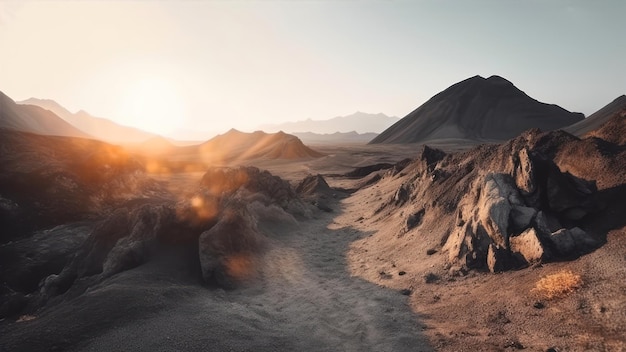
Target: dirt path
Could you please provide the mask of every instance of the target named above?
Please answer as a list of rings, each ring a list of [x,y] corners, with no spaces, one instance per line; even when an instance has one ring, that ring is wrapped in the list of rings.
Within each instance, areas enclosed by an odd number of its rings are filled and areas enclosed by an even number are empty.
[[[422,325],[408,307],[407,298],[397,291],[384,288],[349,275],[345,259],[347,248],[352,241],[366,235],[350,228],[329,229],[334,214],[321,214],[318,219],[304,221],[295,232],[275,238],[273,245],[265,257],[260,279],[244,288],[230,291],[203,288],[196,285],[183,285],[168,283],[165,279],[162,284],[149,283],[149,292],[164,291],[157,295],[145,293],[146,300],[160,300],[154,312],[131,323],[119,324],[86,341],[74,346],[73,350],[90,351],[131,350],[138,351],[192,351],[196,350],[243,351],[311,350],[320,351],[432,351],[422,333]],[[105,284],[90,293],[98,297],[98,290],[109,290],[116,285],[124,287],[139,277],[158,276],[159,267],[147,265],[119,275],[113,280],[114,286]],[[108,299],[115,300],[115,289],[109,295]]]

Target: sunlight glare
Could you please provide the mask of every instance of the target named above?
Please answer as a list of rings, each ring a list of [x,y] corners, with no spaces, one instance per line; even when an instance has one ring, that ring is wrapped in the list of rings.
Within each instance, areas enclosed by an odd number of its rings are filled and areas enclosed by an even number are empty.
[[[134,85],[130,87],[125,97],[125,101],[123,105],[122,112],[126,119],[128,125],[159,134],[165,134],[170,133],[181,127],[184,122],[184,106],[183,101],[180,95],[171,83],[166,80],[154,77],[140,80]]]

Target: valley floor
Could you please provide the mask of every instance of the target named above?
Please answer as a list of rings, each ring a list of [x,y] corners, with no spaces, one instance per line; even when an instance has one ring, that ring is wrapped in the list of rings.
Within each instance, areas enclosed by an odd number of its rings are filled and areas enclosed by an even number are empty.
[[[315,219],[303,221],[300,225],[274,234],[271,246],[260,265],[258,277],[241,288],[230,291],[204,287],[192,278],[180,279],[185,276],[167,261],[153,262],[119,274],[101,283],[78,298],[55,307],[32,320],[16,323],[2,322],[0,342],[3,351],[34,351],[61,350],[94,351],[128,350],[139,351],[198,351],[205,350],[228,351],[276,351],[299,350],[334,351],[432,351],[423,332],[424,326],[419,317],[409,309],[407,297],[396,290],[385,288],[353,276],[347,271],[346,254],[350,243],[369,234],[350,227],[332,226],[336,213],[318,213]]]
[[[264,228],[271,242],[257,268],[258,275],[234,291],[202,286],[197,274],[166,256],[108,278],[77,297],[55,305],[19,322],[0,320],[0,351],[102,351],[121,350],[144,351],[409,351],[506,351],[520,349],[535,351],[623,351],[626,346],[626,228],[611,231],[604,246],[574,261],[553,263],[501,274],[465,272],[446,266],[442,253],[426,253],[440,244],[416,230],[406,234],[401,231],[401,214],[382,222],[370,216],[377,204],[391,195],[398,185],[392,183],[363,189],[349,196],[327,199],[333,212],[316,212],[312,219],[299,220],[298,225]],[[351,170],[361,157],[364,166],[382,158],[364,151],[362,155],[338,152],[320,160],[294,168],[288,164],[266,165],[272,172],[293,182],[312,170],[325,173],[331,186],[348,189],[352,181],[331,175]],[[562,270],[570,270],[582,276],[583,287],[564,298],[547,300],[532,293],[539,278]],[[201,174],[160,176],[160,181],[171,182],[170,190],[175,194],[197,183]],[[413,150],[389,151],[381,161],[396,162],[413,154]]]

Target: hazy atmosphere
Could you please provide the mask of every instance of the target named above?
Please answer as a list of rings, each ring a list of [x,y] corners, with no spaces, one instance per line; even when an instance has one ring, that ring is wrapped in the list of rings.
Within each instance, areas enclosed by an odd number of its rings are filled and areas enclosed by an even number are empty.
[[[396,352],[471,351],[626,351],[626,82],[624,32],[625,1],[329,1],[106,1],[0,1],[0,352],[219,351],[392,351]]]
[[[194,138],[206,133],[223,132],[232,127],[250,132],[264,124],[308,119],[327,119],[360,111],[402,117],[454,82],[476,75],[506,77],[535,99],[557,104],[568,110],[590,114],[607,103],[607,99],[622,94],[626,83],[624,71],[623,19],[626,3],[622,1],[589,2],[585,1],[322,1],[300,2],[266,1],[123,1],[0,1],[0,80],[4,93],[18,101],[34,97],[54,100],[73,112],[80,110],[149,131],[184,138]]]

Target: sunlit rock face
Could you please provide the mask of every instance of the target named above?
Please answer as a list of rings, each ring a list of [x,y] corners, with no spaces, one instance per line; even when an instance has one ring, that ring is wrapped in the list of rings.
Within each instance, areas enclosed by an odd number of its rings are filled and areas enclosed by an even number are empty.
[[[401,186],[376,210],[376,214],[406,214],[406,231],[429,229],[428,235],[440,236],[442,252],[450,265],[494,272],[521,268],[542,262],[576,257],[593,250],[602,243],[601,235],[584,231],[589,222],[602,214],[606,207],[615,205],[605,199],[613,197],[615,193],[604,189],[599,192],[597,182],[626,183],[626,175],[617,170],[613,162],[614,158],[623,158],[624,151],[615,145],[611,153],[598,157],[593,139],[581,140],[562,131],[543,133],[538,130],[530,130],[502,145],[482,145],[462,153],[448,154],[428,148],[424,153],[435,156],[431,158],[421,157],[408,165],[402,165],[403,172],[397,175],[389,171],[380,182],[399,178],[403,180]],[[561,169],[563,160],[568,160],[563,151],[571,149],[588,149],[592,151],[578,155],[581,166],[592,162],[608,172],[596,179],[597,172],[578,167],[579,172],[575,175]],[[419,221],[415,221],[415,214],[419,214]]]

